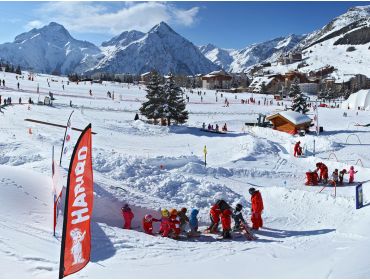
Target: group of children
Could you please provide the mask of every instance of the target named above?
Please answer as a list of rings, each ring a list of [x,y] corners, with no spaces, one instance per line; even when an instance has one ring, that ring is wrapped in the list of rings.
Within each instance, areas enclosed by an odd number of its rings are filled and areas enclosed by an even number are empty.
[[[337,169],[334,170],[331,176],[331,178],[329,178],[328,172],[328,168],[324,163],[320,162],[316,164],[316,169],[313,171],[308,171],[306,174],[306,180],[305,184],[308,185],[317,185],[321,182],[325,184],[335,185],[335,186],[344,184],[344,175],[349,173],[349,177],[348,182],[350,184],[354,182],[354,178],[355,174],[359,171],[355,171],[354,166],[350,167],[348,173],[346,169],[343,169],[340,171]]]
[[[203,121],[202,128],[203,130],[207,130],[206,129],[211,131],[215,131],[219,132],[220,130],[220,129],[218,124],[216,124],[214,128],[214,126],[210,124],[208,124],[207,128],[206,126],[206,125]],[[225,123],[222,128],[222,132],[226,132],[228,131],[227,126],[227,124]]]
[[[186,234],[186,237],[198,237],[201,233],[198,229],[198,219],[199,209],[191,209],[189,218],[187,215],[187,208],[181,208],[181,210],[171,209],[172,210],[162,209],[161,212],[161,218],[157,219],[149,214],[145,215],[142,220],[142,228],[145,233],[152,235],[154,235],[153,228],[153,222],[159,222],[160,224],[159,234],[163,237],[169,237],[177,240],[181,234]],[[222,228],[222,238],[228,239],[232,238],[231,231],[240,231],[243,226],[249,228],[242,214],[243,207],[241,204],[237,204],[234,210],[225,200],[218,200],[210,209],[210,216],[211,224],[206,230],[206,232],[213,233],[219,233],[219,225],[221,222]],[[252,214],[251,218],[254,230],[258,230],[262,225],[262,218],[263,204],[262,197],[259,191],[256,190],[250,187],[249,192],[251,194]],[[128,204],[126,204],[121,208],[124,221],[123,229],[131,229],[131,223],[134,217],[134,215]],[[231,221],[233,217],[235,227],[231,228]],[[188,223],[190,231],[185,231]]]

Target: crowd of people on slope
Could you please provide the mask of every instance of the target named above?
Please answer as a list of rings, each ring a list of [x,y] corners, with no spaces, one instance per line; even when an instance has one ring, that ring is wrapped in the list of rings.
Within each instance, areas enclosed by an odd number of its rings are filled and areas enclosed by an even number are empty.
[[[218,124],[217,123],[214,127],[214,125],[208,124],[208,127],[203,121],[202,128],[204,130],[206,130],[216,132],[220,132],[220,128]],[[222,132],[226,132],[228,131],[226,122],[222,127],[221,130]]]
[[[157,222],[160,223],[160,228],[158,233],[163,237],[167,237],[177,239],[182,235],[184,235],[188,238],[200,236],[198,216],[200,210],[196,209],[192,209],[189,217],[187,214],[188,209],[184,207],[179,210],[175,209],[168,210],[166,209],[161,209],[161,218],[156,218],[149,214],[145,215],[141,221],[143,232],[150,235],[155,235],[154,230],[153,223]],[[225,200],[219,200],[210,207],[210,224],[204,232],[207,233],[220,234],[224,239],[228,239],[232,238],[231,231],[240,231],[242,224],[249,228],[246,221],[243,216],[242,212],[243,208],[242,204],[237,204],[234,210]],[[251,196],[251,215],[252,229],[256,231],[263,226],[262,213],[264,208],[262,196],[260,192],[254,188],[250,188],[249,192]],[[134,217],[134,213],[127,203],[121,208],[124,221],[123,229],[132,229],[132,221]],[[220,233],[219,228],[220,223],[222,227],[222,231]],[[233,229],[231,226],[233,218],[234,224]],[[188,226],[190,230],[186,230]]]
[[[309,170],[306,174],[306,180],[305,185],[308,185],[315,186],[322,182],[323,184],[327,184],[335,186],[340,185],[344,185],[344,178],[345,174],[349,174],[348,183],[350,184],[354,182],[354,177],[357,172],[359,172],[354,169],[354,166],[350,166],[349,170],[347,172],[347,169],[342,169],[340,172],[338,169],[334,169],[332,173],[330,179],[329,176],[328,167],[323,163],[322,162],[318,162],[317,164],[316,162],[316,169],[313,171]]]

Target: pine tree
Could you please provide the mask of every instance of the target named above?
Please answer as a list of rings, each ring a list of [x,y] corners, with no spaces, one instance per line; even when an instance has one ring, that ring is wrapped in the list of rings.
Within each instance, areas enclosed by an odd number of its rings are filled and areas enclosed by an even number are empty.
[[[299,94],[301,94],[301,91],[299,87],[298,82],[294,82],[296,83],[291,84],[289,92],[289,97],[294,97]]]
[[[299,112],[303,114],[306,114],[309,110],[307,107],[307,103],[305,98],[302,93],[299,93],[293,98],[292,103],[291,109],[296,112]]]
[[[261,86],[260,91],[261,94],[265,94],[267,90],[267,88],[265,82],[262,82]]]
[[[181,88],[176,85],[173,75],[170,73],[163,87],[164,97],[165,97],[164,110],[164,115],[167,119],[167,124],[170,125],[171,121],[175,119],[176,123],[185,123],[188,118],[188,113],[186,110],[186,105]]]
[[[146,90],[147,92],[146,98],[149,99],[143,103],[140,109],[141,114],[145,116],[149,119],[153,119],[156,122],[157,119],[164,117],[164,109],[163,105],[165,101],[164,98],[163,87],[164,86],[160,85],[161,79],[159,75],[155,70],[151,74],[151,78]]]
[[[21,74],[21,69],[19,65],[18,65],[15,71],[16,74],[21,75],[22,73]]]

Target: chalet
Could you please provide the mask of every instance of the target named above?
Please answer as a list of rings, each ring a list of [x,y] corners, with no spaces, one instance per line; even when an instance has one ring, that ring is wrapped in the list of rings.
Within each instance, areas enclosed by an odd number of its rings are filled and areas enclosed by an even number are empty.
[[[268,115],[266,119],[270,121],[273,125],[273,129],[284,132],[292,134],[296,134],[297,132],[301,130],[308,131],[311,123],[313,121],[309,117],[303,114],[293,111],[283,111],[269,116]]]
[[[231,83],[232,77],[227,73],[221,70],[217,71],[214,71],[206,75],[202,76],[202,87],[206,89],[228,89],[231,87]]]
[[[143,84],[148,84],[150,82],[151,76],[151,72],[147,72],[140,75],[140,82],[138,83]]]
[[[300,52],[292,52],[288,54],[280,56],[277,61],[278,63],[279,64],[284,65],[291,64],[297,62],[302,61],[302,53]]]
[[[275,75],[277,74],[273,75],[256,77],[253,79],[251,83],[247,89],[248,92],[257,93],[262,93],[261,91],[263,83],[265,86],[265,93],[273,94],[278,92],[283,82],[283,79],[281,75]]]

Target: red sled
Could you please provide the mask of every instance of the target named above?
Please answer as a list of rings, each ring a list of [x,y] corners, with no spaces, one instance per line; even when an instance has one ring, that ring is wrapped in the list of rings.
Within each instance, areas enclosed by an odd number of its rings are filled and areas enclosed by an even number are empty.
[[[245,236],[248,241],[252,241],[257,239],[258,238],[254,235],[253,234],[251,230],[248,226],[248,225],[245,224],[241,222],[240,225],[241,233]]]

